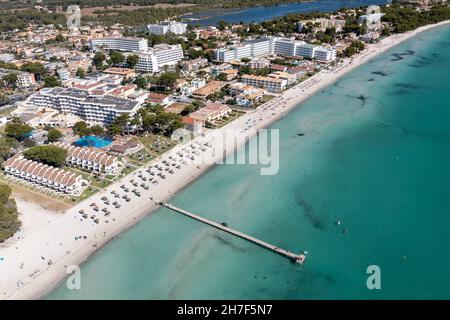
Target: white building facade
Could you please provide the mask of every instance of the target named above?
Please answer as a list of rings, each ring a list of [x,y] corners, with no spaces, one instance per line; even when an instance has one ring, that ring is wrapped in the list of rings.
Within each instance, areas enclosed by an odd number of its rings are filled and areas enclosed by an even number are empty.
[[[76,115],[88,122],[100,124],[110,124],[120,115],[125,114],[134,115],[141,105],[140,101],[134,101],[129,99],[121,98],[110,95],[91,95],[88,91],[74,88],[69,88],[56,87],[52,88],[44,88],[37,93],[32,95],[28,98],[27,103],[38,107],[51,108],[59,111],[63,113],[67,113]]]
[[[93,51],[106,50],[126,51],[131,52],[137,52],[146,51],[148,48],[148,43],[147,39],[141,38],[132,38],[124,37],[122,38],[98,38],[90,40],[90,46]]]
[[[174,45],[160,44],[162,45],[157,45],[145,52],[139,53],[139,58],[138,62],[135,67],[137,71],[144,72],[159,72],[162,67],[169,65],[174,65],[178,63],[184,57],[182,48],[180,44]]]
[[[179,35],[185,33],[187,30],[187,24],[173,21],[170,21],[172,22],[157,24],[149,24],[147,27],[148,33],[151,34],[163,35],[169,33],[169,32],[175,34]]]
[[[240,60],[243,58],[254,58],[272,54],[294,57],[294,56],[298,56],[310,59],[316,58],[317,60],[326,61],[333,61],[336,57],[336,53],[334,49],[317,46],[293,39],[272,37],[270,38],[264,38],[247,41],[240,45],[229,46],[215,50],[215,60],[223,62],[229,62],[235,60]]]

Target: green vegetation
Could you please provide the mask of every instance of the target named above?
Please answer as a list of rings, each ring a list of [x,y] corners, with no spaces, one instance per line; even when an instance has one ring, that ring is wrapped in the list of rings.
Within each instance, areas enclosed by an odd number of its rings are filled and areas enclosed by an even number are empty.
[[[54,128],[50,128],[47,133],[47,137],[49,142],[55,142],[61,139],[63,136],[62,132]]]
[[[15,149],[18,147],[19,143],[16,139],[8,137],[1,137],[0,140],[0,161],[5,160],[10,157],[15,153]]]
[[[67,157],[67,152],[65,149],[51,145],[46,145],[40,146],[33,147],[24,151],[23,154],[25,158],[49,165],[58,167],[62,165],[65,161]]]
[[[437,23],[442,21],[450,19],[450,7],[443,5],[438,5],[434,6],[429,10],[425,10],[417,11],[414,6],[406,6],[398,3],[395,3],[388,7],[383,7],[382,11],[386,14],[382,17],[382,21],[391,23],[391,33],[403,33],[407,31],[413,30],[425,25]]]
[[[112,64],[115,65],[119,65],[125,61],[125,58],[123,54],[117,51],[113,51],[115,52],[110,53],[110,59]]]
[[[6,185],[0,183],[0,243],[4,242],[7,239],[14,235],[21,225],[18,215],[16,204],[14,199],[10,198],[11,194],[11,189]]]
[[[37,80],[41,80],[43,77],[47,75],[47,73],[44,66],[41,63],[37,62],[28,62],[24,64],[23,64],[20,69],[23,71],[28,72],[34,74],[34,75]]]
[[[44,86],[47,87],[56,87],[61,86],[61,82],[59,81],[57,77],[53,76],[46,76],[44,79]]]
[[[106,59],[106,58],[105,54],[101,52],[96,52],[93,58],[93,62],[94,66],[98,69],[103,65],[103,63]]]
[[[8,137],[13,138],[20,141],[24,140],[28,134],[32,131],[32,127],[28,125],[23,123],[19,120],[18,119],[14,119],[14,120],[6,124],[5,128],[5,132]]]
[[[77,68],[76,75],[77,76],[82,79],[84,79],[86,76],[85,70],[81,68]]]
[[[139,57],[138,55],[133,54],[128,56],[127,57],[126,61],[129,67],[133,67],[138,63]]]
[[[364,43],[363,43],[360,41],[354,40],[356,41],[352,41],[352,43],[344,50],[343,55],[346,57],[350,57],[355,54],[361,52],[365,47]]]

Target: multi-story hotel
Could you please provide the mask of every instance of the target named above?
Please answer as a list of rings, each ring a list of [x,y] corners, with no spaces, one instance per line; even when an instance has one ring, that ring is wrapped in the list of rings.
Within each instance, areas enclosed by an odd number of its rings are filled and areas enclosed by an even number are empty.
[[[275,92],[279,92],[285,89],[287,85],[287,80],[285,79],[270,77],[259,76],[253,75],[248,75],[246,74],[241,77],[241,81],[246,84],[254,86],[263,88],[269,91]]]
[[[239,60],[245,58],[257,57],[270,54],[272,50],[272,40],[269,38],[261,38],[247,41],[239,45],[228,46],[228,47],[217,49],[215,51],[215,58],[217,61],[228,62],[235,60]]]
[[[173,21],[170,21],[172,22],[157,24],[149,24],[147,27],[149,34],[153,34],[162,35],[169,33],[169,32],[175,34],[182,34],[186,32],[187,28],[187,24]]]
[[[148,48],[148,43],[147,39],[141,38],[132,38],[124,37],[122,38],[96,38],[90,40],[90,46],[93,51],[104,50],[109,50],[126,51],[137,52],[146,51]]]
[[[243,58],[253,58],[271,54],[275,54],[285,56],[298,56],[311,59],[315,58],[322,61],[333,61],[336,57],[335,49],[329,49],[322,47],[291,39],[272,37],[274,38],[264,38],[247,41],[240,45],[236,45],[218,49],[215,50],[215,58],[217,61],[228,62],[235,60],[239,60]]]
[[[67,156],[66,161],[69,165],[78,166],[91,171],[98,173],[105,173],[109,175],[116,175],[119,171],[119,162],[116,157],[100,151],[94,149],[88,148],[78,147],[61,142],[53,144],[56,146],[67,150]]]
[[[168,65],[174,65],[183,59],[183,50],[179,44],[175,45],[160,44],[162,45],[157,45],[145,52],[139,53],[139,59],[137,64],[135,68],[137,71],[146,72],[152,72],[152,73],[160,71],[161,67]]]
[[[93,123],[109,124],[113,122],[115,118],[123,114],[129,114],[131,117],[140,108],[141,102],[109,95],[96,95],[86,90],[71,88],[53,87],[55,88],[44,88],[37,93],[32,95],[28,98],[27,103],[38,107],[52,108],[64,113],[68,113],[76,115],[88,122]]]
[[[5,173],[30,183],[35,184],[52,189],[58,192],[69,194],[79,194],[82,189],[83,180],[81,175],[68,171],[60,169],[34,161],[25,159],[21,154],[17,154],[3,163],[4,171]]]

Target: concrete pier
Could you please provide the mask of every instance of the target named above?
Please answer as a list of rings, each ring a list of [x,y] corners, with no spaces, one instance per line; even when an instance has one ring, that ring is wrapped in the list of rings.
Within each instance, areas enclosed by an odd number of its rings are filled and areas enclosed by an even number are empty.
[[[158,204],[179,213],[206,224],[251,242],[288,258],[302,265],[306,258],[306,256],[304,253],[296,254],[273,245],[238,231],[197,215],[188,211],[165,202],[158,202]]]

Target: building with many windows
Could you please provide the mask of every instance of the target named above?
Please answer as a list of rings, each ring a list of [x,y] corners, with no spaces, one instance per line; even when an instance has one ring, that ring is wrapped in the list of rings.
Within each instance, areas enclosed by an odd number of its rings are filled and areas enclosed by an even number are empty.
[[[215,50],[215,58],[217,61],[228,62],[235,60],[240,60],[243,58],[254,58],[272,54],[291,57],[297,56],[312,59],[314,58],[323,61],[333,61],[336,57],[336,53],[334,49],[330,49],[318,46],[293,39],[273,37],[269,38],[264,38],[247,41],[239,45],[235,45],[229,46]]]
[[[137,71],[144,72],[159,72],[162,67],[169,65],[174,65],[183,59],[183,50],[179,44],[175,45],[161,44],[162,45],[157,45],[150,49],[145,52],[138,53],[139,58],[138,62],[135,67]]]
[[[137,52],[146,51],[148,48],[148,43],[147,39],[141,38],[131,38],[127,37],[117,38],[109,37],[107,38],[96,38],[90,40],[90,46],[93,51],[106,50],[126,51],[131,52]]]
[[[186,32],[187,30],[187,24],[173,21],[157,24],[149,24],[147,27],[149,34],[153,34],[162,35],[169,33],[169,32],[175,34],[182,34]]]
[[[71,88],[56,87],[52,88],[45,88],[27,98],[27,103],[38,107],[51,108],[59,111],[65,113],[73,114],[91,123],[111,124],[115,118],[123,114],[129,114],[131,117],[140,108],[141,102],[109,95],[97,95],[86,90]]]
[[[34,161],[26,159],[19,153],[14,156],[3,163],[4,172],[17,178],[33,184],[52,189],[58,192],[69,194],[80,194],[82,190],[83,180],[81,175],[73,172],[57,168]]]
[[[119,163],[116,157],[103,152],[96,149],[90,148],[79,147],[68,144],[61,142],[53,144],[56,146],[67,150],[67,155],[66,162],[71,165],[80,167],[84,169],[98,173],[105,173],[108,175],[114,175],[118,173],[120,168]]]
[[[272,77],[268,77],[252,75],[251,75],[246,74],[241,77],[241,81],[245,84],[266,89],[266,90],[274,92],[279,92],[285,89],[287,85],[287,80],[279,78]]]

